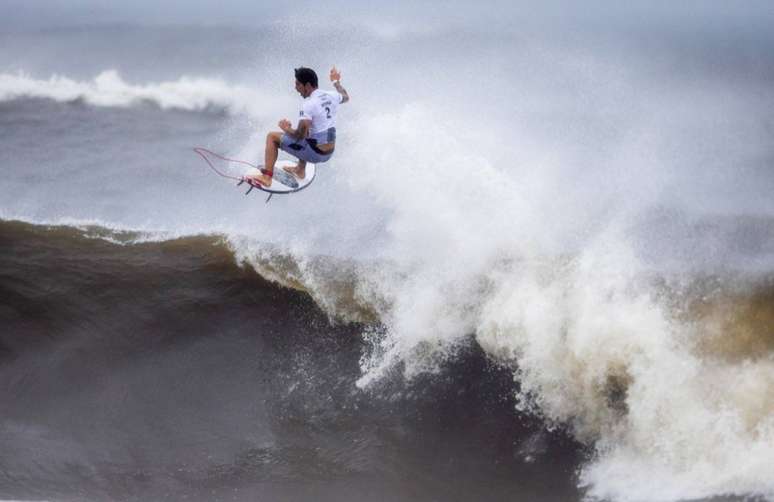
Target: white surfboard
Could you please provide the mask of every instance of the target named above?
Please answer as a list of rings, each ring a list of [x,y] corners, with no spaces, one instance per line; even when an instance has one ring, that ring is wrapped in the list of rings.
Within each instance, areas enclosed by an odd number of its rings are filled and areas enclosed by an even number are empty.
[[[281,160],[276,162],[273,172],[271,185],[267,187],[259,184],[255,187],[265,192],[275,194],[285,194],[299,191],[309,186],[315,178],[316,170],[315,164],[306,163],[305,177],[301,179],[283,169],[285,167],[292,167],[296,165],[296,161],[285,160]],[[259,168],[250,168],[244,174],[246,177],[262,173]]]

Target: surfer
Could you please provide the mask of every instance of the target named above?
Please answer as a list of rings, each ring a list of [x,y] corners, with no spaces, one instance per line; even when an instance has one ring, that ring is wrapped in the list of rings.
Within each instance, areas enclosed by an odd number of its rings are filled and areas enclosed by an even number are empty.
[[[267,187],[271,185],[274,168],[280,149],[299,159],[296,166],[283,168],[299,179],[304,179],[307,161],[316,164],[328,161],[334,153],[336,135],[335,120],[339,104],[349,102],[349,95],[340,83],[341,73],[334,66],[330,71],[330,79],[336,91],[325,91],[318,89],[318,76],[312,69],[303,67],[295,69],[295,89],[304,99],[300,110],[297,128],[293,129],[291,121],[284,119],[278,124],[281,131],[269,132],[266,137],[265,160],[261,173],[245,177],[249,181]]]

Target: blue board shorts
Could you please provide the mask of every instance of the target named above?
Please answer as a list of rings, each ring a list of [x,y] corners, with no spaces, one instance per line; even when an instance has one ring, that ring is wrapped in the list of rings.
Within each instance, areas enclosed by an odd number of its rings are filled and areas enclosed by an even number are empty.
[[[317,141],[312,138],[296,139],[284,133],[281,138],[280,149],[299,159],[315,164],[326,162],[331,158],[333,151],[327,152],[323,152],[317,148]]]

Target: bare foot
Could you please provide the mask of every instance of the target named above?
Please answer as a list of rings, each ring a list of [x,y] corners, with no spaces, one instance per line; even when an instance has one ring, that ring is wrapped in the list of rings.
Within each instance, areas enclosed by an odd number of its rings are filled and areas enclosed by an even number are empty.
[[[272,177],[266,174],[257,174],[253,175],[247,175],[243,178],[249,183],[254,184],[256,183],[262,186],[267,187],[271,186],[272,181]]]
[[[300,180],[303,180],[305,177],[305,168],[300,168],[297,164],[296,166],[290,167],[283,167],[283,170],[293,175]]]

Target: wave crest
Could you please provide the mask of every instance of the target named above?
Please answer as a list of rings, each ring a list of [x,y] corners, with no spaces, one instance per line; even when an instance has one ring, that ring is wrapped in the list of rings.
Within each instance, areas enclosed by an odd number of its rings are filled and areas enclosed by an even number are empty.
[[[0,102],[10,101],[21,98],[40,98],[63,102],[81,101],[93,106],[102,107],[129,107],[145,103],[150,103],[162,109],[176,109],[190,111],[222,110],[231,114],[252,114],[254,104],[265,100],[258,91],[244,86],[232,85],[221,79],[182,76],[178,80],[144,84],[131,84],[125,81],[116,70],[110,69],[99,73],[92,81],[77,81],[64,76],[54,75],[47,79],[36,79],[24,73],[0,73]]]

